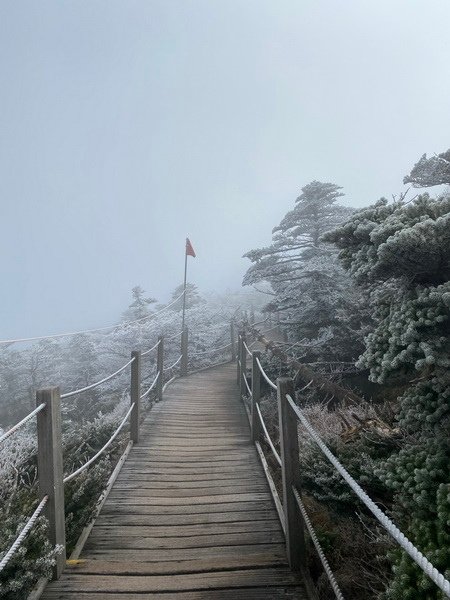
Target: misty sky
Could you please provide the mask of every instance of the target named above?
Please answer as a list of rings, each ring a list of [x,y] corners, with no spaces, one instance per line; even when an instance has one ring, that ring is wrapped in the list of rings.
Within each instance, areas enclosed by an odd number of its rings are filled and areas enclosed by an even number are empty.
[[[422,153],[442,152],[450,147],[450,0],[120,0],[29,0],[0,0],[0,141],[1,273],[0,338],[51,333],[114,323],[129,303],[130,289],[138,283],[162,302],[182,280],[185,238],[188,234],[199,257],[190,261],[190,279],[205,290],[239,287],[248,262],[240,257],[249,249],[270,243],[272,228],[292,206],[302,187],[315,178],[344,186],[344,203],[358,207],[403,190],[402,179]]]

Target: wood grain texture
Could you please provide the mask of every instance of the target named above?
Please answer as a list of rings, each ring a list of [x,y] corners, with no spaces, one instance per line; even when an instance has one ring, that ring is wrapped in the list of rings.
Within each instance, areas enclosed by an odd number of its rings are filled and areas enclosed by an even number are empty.
[[[247,418],[239,397],[234,364],[228,364],[177,380],[168,388],[163,401],[155,406],[141,426],[140,443],[133,448],[97,520],[77,565],[68,567],[60,580],[50,583],[43,594],[44,600],[141,600],[145,598],[171,600],[209,600],[304,599],[308,597],[300,575],[291,571],[286,558],[284,537],[266,480],[251,439]]]

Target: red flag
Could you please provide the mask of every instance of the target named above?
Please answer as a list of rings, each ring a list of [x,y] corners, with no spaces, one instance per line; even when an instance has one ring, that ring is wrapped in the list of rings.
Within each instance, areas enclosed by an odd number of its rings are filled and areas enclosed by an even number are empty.
[[[189,256],[196,257],[196,255],[189,238],[186,238],[186,255]]]

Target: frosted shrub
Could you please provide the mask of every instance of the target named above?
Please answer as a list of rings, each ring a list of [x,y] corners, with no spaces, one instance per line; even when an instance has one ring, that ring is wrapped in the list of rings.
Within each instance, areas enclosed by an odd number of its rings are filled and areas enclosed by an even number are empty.
[[[398,424],[406,434],[403,443],[388,456],[380,456],[371,469],[393,499],[392,510],[400,527],[437,568],[449,575],[450,551],[448,484],[450,480],[450,373],[450,196],[433,199],[424,194],[408,204],[397,202],[390,204],[383,198],[373,206],[359,211],[343,225],[326,237],[340,248],[340,259],[357,283],[369,292],[375,316],[375,327],[365,340],[366,349],[360,358],[359,365],[369,368],[372,381],[391,383],[401,382],[406,390],[399,399]],[[386,598],[393,600],[401,599],[432,600],[443,596],[403,551],[397,550],[390,555],[394,561],[394,576],[386,592]],[[427,166],[423,160],[416,168],[416,175]]]

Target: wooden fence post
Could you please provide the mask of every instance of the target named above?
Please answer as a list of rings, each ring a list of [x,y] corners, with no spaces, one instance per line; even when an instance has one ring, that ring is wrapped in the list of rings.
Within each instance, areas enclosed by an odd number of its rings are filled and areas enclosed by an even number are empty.
[[[187,376],[188,372],[188,329],[189,328],[185,327],[182,332],[181,337],[181,355],[182,355],[180,368],[180,372],[181,376]]]
[[[252,386],[251,409],[251,433],[252,441],[254,442],[258,441],[261,428],[260,420],[257,411],[261,394],[261,373],[256,359],[260,360],[261,354],[258,350],[252,353]]]
[[[246,369],[247,359],[247,352],[244,346],[245,338],[245,334],[241,334],[241,354],[240,352],[241,359],[241,365],[240,382],[239,386],[240,392],[240,398],[242,399],[246,393],[246,388],[244,380],[246,376],[247,367]]]
[[[157,399],[160,401],[163,399],[163,389],[164,367],[164,336],[159,336],[158,340],[159,342],[157,350],[157,373],[159,372],[158,380],[156,386]]]
[[[49,496],[43,513],[48,518],[48,537],[52,547],[62,546],[63,550],[56,557],[56,563],[53,569],[53,578],[58,579],[61,575],[65,566],[66,557],[64,499],[63,466],[61,428],[61,414],[60,391],[58,387],[54,387],[36,391],[36,405],[46,404],[45,408],[37,414],[37,426],[38,448],[37,456],[39,485],[39,499]]]
[[[238,334],[237,347],[237,383],[238,387],[240,383],[240,370],[241,350],[241,336],[242,335]]]
[[[280,449],[282,464],[283,505],[285,520],[286,549],[290,568],[294,571],[303,570],[306,566],[306,550],[304,524],[293,493],[292,488],[295,487],[300,495],[301,491],[298,437],[298,424],[296,416],[290,407],[286,398],[287,393],[294,399],[295,395],[293,378],[278,378],[277,383],[277,389],[280,438]]]
[[[233,320],[230,323],[230,327],[231,347],[231,360],[234,361],[236,360],[236,354],[235,333],[235,328]]]
[[[141,351],[132,351],[130,356],[134,359],[131,365],[131,381],[130,390],[131,404],[135,403],[130,416],[130,438],[136,445],[139,441],[139,433],[141,394]]]

